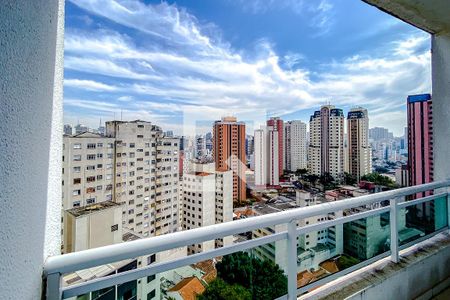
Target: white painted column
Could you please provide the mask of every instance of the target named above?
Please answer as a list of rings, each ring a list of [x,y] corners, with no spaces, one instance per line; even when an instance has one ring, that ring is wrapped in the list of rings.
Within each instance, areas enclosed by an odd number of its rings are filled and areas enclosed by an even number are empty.
[[[432,37],[432,90],[433,112],[433,127],[434,159],[434,181],[450,178],[450,34],[437,34]]]
[[[434,166],[434,181],[450,178],[450,87],[450,34],[436,34],[432,36],[432,96],[433,106],[432,110],[433,116],[433,144]],[[438,215],[445,213],[444,203],[436,203],[435,212],[436,213],[435,220],[441,219]],[[450,229],[450,200],[447,196],[447,224]],[[450,192],[449,187],[445,191]],[[443,193],[443,190],[438,191]]]
[[[64,23],[64,0],[0,0],[0,279],[1,299],[40,299],[42,291],[42,270],[45,259],[60,252],[62,122],[63,41]]]

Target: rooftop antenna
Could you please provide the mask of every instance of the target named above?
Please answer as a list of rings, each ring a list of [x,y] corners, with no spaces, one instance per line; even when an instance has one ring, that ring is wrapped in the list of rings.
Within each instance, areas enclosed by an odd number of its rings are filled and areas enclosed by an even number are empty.
[[[100,116],[99,128],[102,127],[102,123],[101,118]]]

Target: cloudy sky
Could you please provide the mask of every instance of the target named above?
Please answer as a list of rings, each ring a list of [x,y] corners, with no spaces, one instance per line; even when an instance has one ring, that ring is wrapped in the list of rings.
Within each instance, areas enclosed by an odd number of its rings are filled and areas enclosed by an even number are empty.
[[[208,130],[212,121],[226,115],[234,115],[248,124],[248,132],[271,116],[279,116],[286,120],[300,119],[307,122],[312,112],[328,102],[347,111],[353,106],[363,106],[369,110],[370,126],[385,126],[398,135],[402,135],[406,120],[405,106],[407,94],[431,92],[430,75],[430,40],[428,35],[358,0],[185,0],[175,1],[111,0],[67,0],[66,5],[64,108],[66,123],[75,124],[79,122],[97,128],[100,120],[121,119],[125,120],[140,119],[154,122],[179,134],[189,134]]]

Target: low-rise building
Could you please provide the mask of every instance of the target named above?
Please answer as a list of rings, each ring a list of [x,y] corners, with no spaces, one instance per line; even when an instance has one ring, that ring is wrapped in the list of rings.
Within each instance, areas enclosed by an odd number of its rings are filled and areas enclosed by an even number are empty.
[[[298,272],[310,269],[317,269],[320,263],[332,257],[342,253],[343,249],[342,242],[342,225],[336,226],[299,236],[297,250],[297,262]],[[256,215],[261,215],[274,213],[295,208],[306,207],[328,201],[325,198],[312,195],[308,192],[297,189],[296,199],[292,199],[284,196],[279,196],[264,203],[255,205],[253,209]],[[286,241],[283,240],[253,248],[252,253],[258,258],[272,261],[285,271],[287,270],[286,245]],[[325,215],[302,219],[297,222],[297,226],[306,226],[336,218],[342,215],[342,212],[336,212]],[[287,230],[287,224],[281,224],[279,225],[253,230],[252,234],[252,238],[257,238]]]

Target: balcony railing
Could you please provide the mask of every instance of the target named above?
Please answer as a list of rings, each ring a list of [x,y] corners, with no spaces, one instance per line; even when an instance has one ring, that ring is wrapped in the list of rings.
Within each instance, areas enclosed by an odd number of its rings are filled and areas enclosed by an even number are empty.
[[[287,239],[287,262],[288,294],[280,298],[296,299],[297,295],[368,265],[382,258],[389,256],[394,263],[399,261],[399,251],[442,231],[448,229],[450,214],[449,188],[450,180],[446,180],[417,186],[409,187],[358,197],[289,210],[195,229],[118,244],[52,257],[47,260],[44,269],[44,275],[47,281],[47,299],[61,299],[84,294],[181,267],[228,254]],[[297,236],[357,220],[379,215],[388,212],[390,216],[390,250],[384,252],[348,268],[313,282],[297,289]],[[64,274],[119,261],[160,252],[262,228],[273,226],[279,224],[287,224],[287,230],[262,237],[237,243],[231,245],[165,262],[160,262],[144,267],[108,276],[69,286],[62,286],[61,279]],[[437,200],[438,198],[446,203],[446,211],[441,212],[446,223],[437,230],[411,242],[399,246],[398,214],[399,210],[410,206]],[[371,205],[378,208],[367,210],[314,224],[301,227],[297,227],[297,220],[307,218],[369,205],[389,201],[389,205],[383,206]],[[408,201],[404,197],[426,191],[433,191],[433,195]]]

